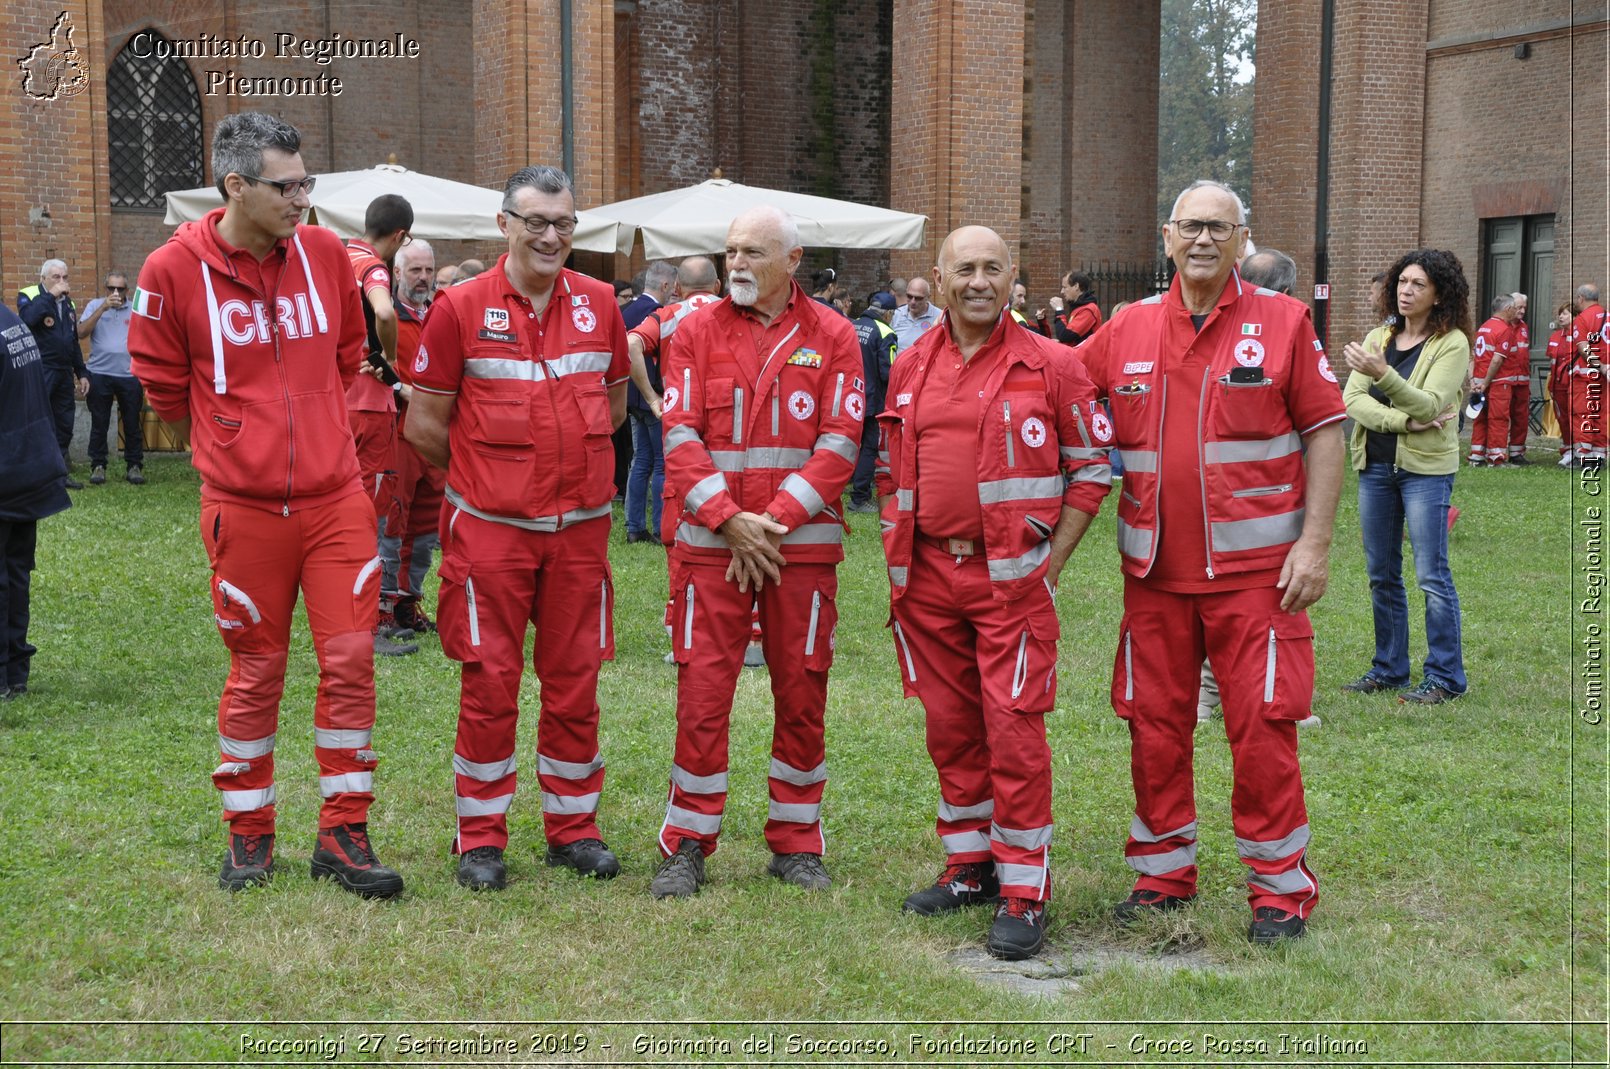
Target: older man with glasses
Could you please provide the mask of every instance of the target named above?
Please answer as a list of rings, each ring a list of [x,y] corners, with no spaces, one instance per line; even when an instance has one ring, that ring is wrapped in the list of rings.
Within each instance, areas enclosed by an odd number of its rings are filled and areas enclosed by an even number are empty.
[[[894,311],[889,324],[897,336],[897,354],[909,348],[931,327],[940,320],[941,310],[930,303],[930,285],[925,279],[912,278],[904,288],[905,304]]]
[[[128,339],[132,312],[128,305],[129,288],[126,276],[115,271],[106,276],[106,296],[90,300],[77,327],[78,337],[91,339],[87,367],[90,386],[86,402],[92,418],[89,451],[92,484],[105,484],[109,434],[112,404],[116,400],[122,430],[126,480],[133,485],[143,485],[143,438],[141,419],[144,395],[138,380],[132,375]]]

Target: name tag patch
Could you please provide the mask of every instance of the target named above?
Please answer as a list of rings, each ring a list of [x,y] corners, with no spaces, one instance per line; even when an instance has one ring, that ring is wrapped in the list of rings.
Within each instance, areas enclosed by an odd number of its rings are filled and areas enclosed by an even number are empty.
[[[1130,361],[1125,363],[1122,370],[1121,374],[1148,374],[1152,372],[1154,365],[1154,361]]]
[[[518,339],[516,335],[512,333],[506,333],[488,329],[482,329],[477,332],[477,337],[482,340],[489,340],[513,344],[517,344]]]

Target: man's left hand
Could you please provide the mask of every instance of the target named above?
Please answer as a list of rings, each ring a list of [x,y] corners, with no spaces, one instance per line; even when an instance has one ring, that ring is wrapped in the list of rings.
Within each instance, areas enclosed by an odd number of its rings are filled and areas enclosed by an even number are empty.
[[[90,387],[90,380],[86,377],[79,377],[75,379],[75,394],[78,399],[83,399],[87,397]]]
[[[1302,611],[1318,601],[1324,593],[1328,582],[1328,546],[1319,546],[1300,538],[1292,547],[1284,561],[1277,587],[1285,592],[1280,604],[1282,610],[1291,613]]]

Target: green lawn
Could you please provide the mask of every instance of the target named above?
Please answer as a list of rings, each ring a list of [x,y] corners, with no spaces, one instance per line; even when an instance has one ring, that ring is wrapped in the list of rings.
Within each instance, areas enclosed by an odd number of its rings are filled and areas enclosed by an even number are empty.
[[[1042,962],[1077,983],[1048,998],[981,984],[948,962],[953,951],[982,946],[988,912],[921,920],[897,912],[901,899],[937,872],[934,776],[923,745],[920,706],[900,699],[875,516],[858,516],[841,573],[841,618],[829,700],[829,893],[808,897],[763,875],[769,692],[764,671],[745,672],[735,708],[729,817],[706,891],[690,902],[656,902],[647,895],[672,748],[674,670],[663,662],[664,554],[614,535],[618,659],[603,671],[604,831],[624,863],[621,879],[597,885],[542,866],[540,816],[530,775],[513,809],[508,891],[474,897],[454,884],[451,756],[458,674],[432,637],[418,656],[377,665],[381,764],[371,828],[382,857],[410,880],[401,901],[369,904],[306,878],[317,799],[309,719],[316,674],[304,624],[297,624],[278,750],[281,874],[271,889],[230,896],[215,887],[224,834],[208,774],[216,762],[215,708],[227,664],[208,606],[193,473],[181,457],[153,457],[144,489],[117,482],[75,493],[76,508],[42,524],[31,636],[40,648],[28,697],[0,707],[0,990],[4,1062],[175,1059],[226,1062],[320,1061],[315,1045],[342,1042],[345,1062],[362,1061],[360,1032],[391,1062],[495,1061],[1038,1064],[1052,1062],[1603,1063],[1606,1052],[1606,729],[1578,716],[1592,614],[1580,612],[1588,530],[1576,524],[1597,500],[1539,450],[1535,468],[1460,473],[1452,551],[1473,690],[1458,704],[1425,710],[1337,692],[1369,664],[1370,616],[1351,480],[1343,497],[1329,593],[1316,609],[1320,730],[1301,735],[1321,901],[1306,941],[1271,952],[1245,944],[1245,889],[1228,816],[1229,762],[1221,722],[1198,733],[1202,897],[1196,908],[1122,934],[1108,916],[1131,882],[1121,854],[1131,808],[1127,733],[1106,700],[1121,599],[1109,506],[1063,576],[1060,702],[1049,723],[1056,770],[1052,943]],[[537,685],[527,677],[519,757],[532,770]],[[817,1042],[885,1040],[891,1051],[788,1045],[791,1031]],[[417,1044],[481,1034],[477,1051]],[[1423,656],[1423,621],[1410,594],[1414,658]],[[961,1036],[1003,1044],[992,1053],[953,1044]],[[743,1040],[773,1034],[773,1050],[743,1050]],[[1281,1032],[1315,1044],[1278,1053]]]

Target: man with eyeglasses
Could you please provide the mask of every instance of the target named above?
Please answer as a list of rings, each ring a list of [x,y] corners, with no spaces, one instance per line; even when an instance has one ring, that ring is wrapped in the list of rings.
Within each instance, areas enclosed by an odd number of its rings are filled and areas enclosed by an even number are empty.
[[[69,454],[76,412],[75,398],[86,398],[90,383],[77,332],[78,314],[71,296],[68,265],[60,259],[49,259],[41,265],[38,284],[20,289],[17,298],[18,315],[33,334],[42,357],[47,392],[59,448],[70,471],[65,484],[70,489],[81,489],[84,485],[70,475],[71,463]]]
[[[130,484],[143,485],[143,434],[141,423],[144,394],[130,367],[128,340],[132,312],[128,306],[129,287],[125,275],[114,271],[106,276],[106,296],[90,300],[76,329],[80,338],[90,338],[90,354],[86,365],[90,384],[87,401],[92,421],[88,451],[91,465],[90,483],[98,485],[105,483],[111,410],[115,398],[118,408],[124,443],[125,477]]]
[[[895,310],[889,322],[897,337],[897,354],[912,346],[922,335],[940,319],[941,311],[930,303],[930,285],[925,279],[913,277],[904,287],[905,304]]]
[[[396,373],[398,321],[392,297],[391,264],[398,251],[410,243],[414,214],[411,204],[401,195],[386,194],[372,200],[366,208],[364,237],[347,242],[348,258],[363,297],[366,328],[366,361],[347,393],[348,415],[365,490],[371,495],[377,518],[391,510],[397,482],[395,460],[397,413],[396,394],[403,386]],[[399,628],[394,616],[395,597],[382,590],[372,644],[377,656],[403,656],[418,652],[411,631]]]
[[[437,623],[444,653],[461,663],[461,704],[453,759],[459,883],[472,890],[498,890],[506,885],[507,816],[516,788],[518,696],[530,629],[536,627],[532,662],[541,684],[536,763],[547,849],[544,861],[599,880],[617,876],[620,863],[601,838],[597,815],[605,771],[598,740],[597,683],[602,660],[613,658],[612,589],[607,554],[614,492],[612,434],[625,420],[628,361],[625,329],[611,285],[564,267],[577,221],[572,181],[563,170],[531,165],[508,178],[498,220],[509,247],[496,266],[437,295],[412,364],[413,388],[404,434],[428,461],[447,470]]]
[[[1231,804],[1238,854],[1249,869],[1250,941],[1265,945],[1301,936],[1317,898],[1317,882],[1306,861],[1309,831],[1297,754],[1297,722],[1309,717],[1314,680],[1313,630],[1305,610],[1325,592],[1334,514],[1342,480],[1341,393],[1304,305],[1293,298],[1243,284],[1234,264],[1248,236],[1240,197],[1218,182],[1197,181],[1179,195],[1162,237],[1178,271],[1167,293],[1130,305],[1077,349],[1098,391],[1112,402],[1111,422],[1095,432],[1113,438],[1126,468],[1118,518],[1118,545],[1125,578],[1124,609],[1110,697],[1115,711],[1130,727],[1136,807],[1124,854],[1138,875],[1132,894],[1114,909],[1121,924],[1187,905],[1197,894],[1197,822],[1191,764],[1200,667],[1206,655],[1219,681],[1235,776]]]
[[[193,448],[193,462],[201,476],[201,533],[212,571],[212,610],[232,662],[218,713],[220,762],[213,775],[231,832],[219,886],[232,891],[268,882],[274,871],[276,816],[275,748],[294,606],[301,591],[321,675],[314,707],[314,750],[322,799],[311,872],[369,899],[401,894],[403,877],[379,862],[369,841],[366,816],[373,799],[375,701],[372,638],[380,581],[374,508],[362,485],[344,397],[364,358],[365,320],[350,261],[338,237],[324,228],[299,225],[315,180],[306,173],[297,129],[267,113],[241,112],[222,119],[213,134],[212,169],[225,206],[183,226],[145,261],[131,306],[130,352],[152,407]]]

